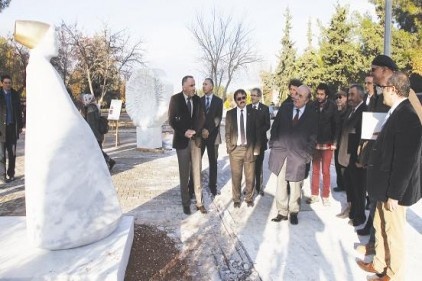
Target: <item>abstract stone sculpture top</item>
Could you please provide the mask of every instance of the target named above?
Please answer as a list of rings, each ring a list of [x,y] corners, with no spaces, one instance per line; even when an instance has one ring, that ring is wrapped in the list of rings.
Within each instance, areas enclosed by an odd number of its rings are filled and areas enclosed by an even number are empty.
[[[54,27],[41,22],[27,21],[16,21],[14,39],[31,49],[27,72],[27,108],[25,146],[25,180],[27,229],[29,238],[35,246],[50,250],[73,248],[98,241],[112,233],[117,226],[121,215],[121,210],[111,177],[97,142],[91,130],[74,105],[60,77],[49,61],[52,57],[57,56],[58,48]]]
[[[133,72],[126,86],[126,110],[133,121],[134,125],[143,129],[156,127],[160,127],[167,118],[168,105],[170,98],[173,93],[173,85],[164,80],[165,74],[163,70],[143,68]]]

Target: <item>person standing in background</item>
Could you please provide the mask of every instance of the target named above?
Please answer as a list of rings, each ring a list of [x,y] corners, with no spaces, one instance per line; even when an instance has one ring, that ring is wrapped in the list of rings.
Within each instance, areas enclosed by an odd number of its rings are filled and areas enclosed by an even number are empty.
[[[2,86],[0,90],[0,113],[1,117],[0,132],[0,141],[2,145],[0,154],[1,170],[1,182],[10,182],[15,180],[16,147],[17,141],[19,139],[19,135],[22,131],[23,125],[20,97],[18,93],[12,87],[12,78],[8,75],[2,75],[1,80]],[[7,170],[6,169],[6,153],[8,161]]]
[[[263,163],[265,155],[265,151],[267,150],[267,143],[268,141],[267,136],[267,132],[270,128],[271,125],[270,120],[269,107],[260,102],[262,95],[262,91],[258,88],[253,88],[251,91],[251,96],[252,104],[247,105],[247,110],[256,110],[257,112],[256,116],[259,120],[258,121],[258,126],[261,132],[260,137],[261,146],[260,153],[257,158],[255,162],[255,187],[257,194],[264,195],[263,176]]]
[[[218,148],[221,143],[220,124],[222,119],[223,103],[222,99],[213,94],[214,81],[210,78],[206,78],[203,83],[203,87],[204,95],[201,99],[201,103],[205,111],[205,123],[201,133],[202,138],[201,155],[203,155],[206,148],[209,162],[209,179],[208,186],[211,193],[214,197],[219,193],[217,186],[217,170]]]

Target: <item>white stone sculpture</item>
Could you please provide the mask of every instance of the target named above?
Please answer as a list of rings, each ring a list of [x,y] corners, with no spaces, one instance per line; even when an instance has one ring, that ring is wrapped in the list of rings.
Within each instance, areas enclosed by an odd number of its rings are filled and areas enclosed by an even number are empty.
[[[164,80],[165,74],[163,70],[143,68],[134,71],[126,85],[126,109],[134,124],[137,128],[137,147],[153,149],[162,147],[162,131],[161,127],[163,123],[167,118],[168,105],[170,98],[173,93],[173,88],[172,84]]]
[[[57,56],[58,50],[54,26],[32,21],[16,21],[15,30],[15,40],[30,48],[30,56],[27,68],[27,96],[25,150],[25,179],[27,230],[29,238],[35,246],[51,250],[72,248],[96,242],[107,236],[115,230],[121,216],[121,210],[111,177],[98,144],[91,130],[74,105],[60,77],[49,61],[52,57]]]

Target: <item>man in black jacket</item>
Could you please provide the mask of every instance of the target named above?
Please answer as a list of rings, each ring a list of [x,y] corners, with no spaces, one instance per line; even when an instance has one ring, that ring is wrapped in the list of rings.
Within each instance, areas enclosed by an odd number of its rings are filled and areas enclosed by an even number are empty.
[[[383,123],[381,131],[373,147],[368,164],[368,194],[377,201],[376,209],[373,223],[376,231],[375,257],[371,263],[367,263],[361,260],[356,261],[364,271],[376,273],[376,279],[370,280],[406,280],[403,275],[404,251],[404,231],[406,220],[406,206],[410,206],[418,202],[421,197],[421,164],[422,142],[422,126],[416,113],[408,99],[410,88],[410,82],[406,75],[400,72],[396,72],[388,79],[388,83],[383,87],[384,103],[391,107]],[[417,279],[417,276],[413,276],[409,279]]]
[[[255,88],[251,90],[251,96],[252,104],[247,105],[247,110],[256,110],[256,115],[258,119],[258,125],[260,129],[261,149],[260,153],[257,158],[255,162],[255,188],[258,194],[262,196],[264,195],[263,186],[263,162],[267,148],[267,143],[268,141],[267,136],[267,132],[270,128],[271,125],[270,120],[269,107],[260,102],[262,96],[262,92],[259,88]]]
[[[317,88],[316,95],[316,100],[312,105],[318,116],[318,131],[316,149],[313,156],[312,163],[311,197],[307,201],[308,205],[319,201],[320,172],[322,167],[323,186],[322,191],[322,198],[324,206],[329,206],[330,204],[329,198],[331,185],[330,180],[330,166],[333,152],[337,147],[337,141],[339,133],[339,116],[336,104],[329,97],[330,95],[328,85],[324,83],[320,83]]]
[[[16,148],[17,140],[22,130],[23,124],[20,97],[18,93],[12,88],[12,78],[8,75],[3,75],[1,78],[2,87],[0,91],[1,125],[0,134],[0,138],[2,146],[0,154],[2,156],[0,160],[2,167],[0,167],[1,171],[1,180],[10,181],[15,181],[15,176]],[[6,178],[6,151],[8,160],[7,174],[8,178]]]
[[[180,185],[183,209],[184,214],[190,214],[190,199],[188,185],[190,171],[192,168],[193,181],[196,199],[196,208],[203,213],[207,212],[203,205],[202,190],[200,175],[201,171],[201,133],[205,120],[205,113],[199,98],[195,93],[195,79],[191,76],[185,76],[182,80],[182,92],[172,96],[170,101],[168,113],[169,121],[170,126],[174,129],[173,146],[176,150],[178,160],[179,168]]]

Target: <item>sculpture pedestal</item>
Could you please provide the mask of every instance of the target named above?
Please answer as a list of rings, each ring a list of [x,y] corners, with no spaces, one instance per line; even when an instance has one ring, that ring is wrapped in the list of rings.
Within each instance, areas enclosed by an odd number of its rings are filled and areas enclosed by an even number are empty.
[[[26,223],[26,217],[0,217],[0,280],[119,280],[124,281],[125,272],[128,262],[134,234],[134,218],[131,216],[122,216],[117,228],[111,235],[97,242],[84,246],[72,249],[51,251],[38,248],[32,246],[27,238]]]
[[[162,146],[162,130],[161,126],[157,127],[143,129],[139,127],[136,127],[137,139],[137,148],[155,149],[163,147]]]

